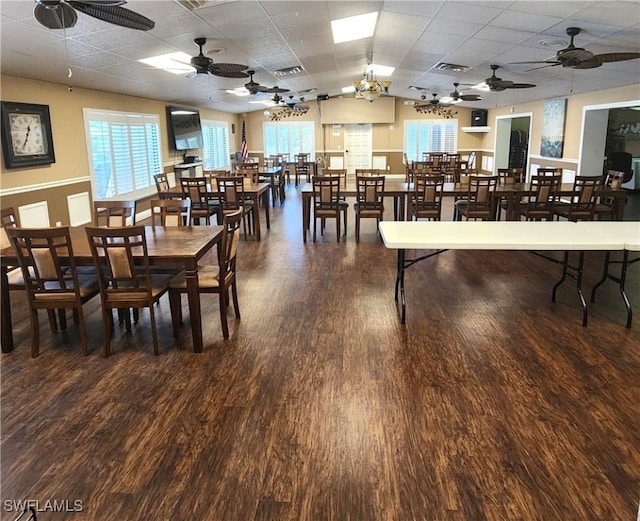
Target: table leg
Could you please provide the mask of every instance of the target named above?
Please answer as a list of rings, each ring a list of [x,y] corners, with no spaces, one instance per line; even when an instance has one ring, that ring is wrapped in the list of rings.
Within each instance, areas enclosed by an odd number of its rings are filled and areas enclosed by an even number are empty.
[[[405,253],[405,249],[398,249],[397,271],[394,298],[397,303],[398,301],[398,296],[400,292],[401,308],[401,323],[405,325],[406,313],[406,304],[404,284]]]
[[[640,258],[629,261],[629,250],[624,250],[622,261],[611,261],[610,256],[610,252],[606,252],[603,273],[602,277],[592,289],[591,296],[591,302],[595,302],[596,292],[600,285],[602,285],[608,278],[619,284],[619,290],[624,302],[627,313],[627,318],[626,327],[630,329],[632,321],[632,308],[625,289],[626,277],[627,269],[628,265],[638,261]],[[621,263],[621,270],[619,278],[609,272],[610,265]]]
[[[270,212],[269,195],[268,190],[264,192],[263,191],[262,197],[265,210],[266,225],[268,230],[270,230]]]
[[[402,195],[398,197],[399,201],[399,205],[398,203],[399,213],[398,220],[401,221],[407,220],[406,219],[405,201],[405,197],[406,196]]]
[[[256,241],[260,241],[261,239],[260,219],[259,212],[259,198],[256,194],[253,200],[253,214],[254,226]]]
[[[302,221],[302,226],[303,242],[306,243],[307,241],[307,232],[309,228],[310,216],[310,194],[302,193],[302,210],[303,214]]]
[[[0,315],[1,321],[1,348],[2,352],[11,352],[14,348],[11,314],[10,303],[9,289],[8,285],[7,268],[3,266],[1,269],[1,289],[0,287],[1,297],[0,301],[1,303]]]
[[[200,295],[198,289],[198,277],[197,266],[194,268],[187,267],[185,271],[187,291],[192,332],[192,338],[194,351],[199,353],[203,351],[203,339],[201,313],[200,300]]]

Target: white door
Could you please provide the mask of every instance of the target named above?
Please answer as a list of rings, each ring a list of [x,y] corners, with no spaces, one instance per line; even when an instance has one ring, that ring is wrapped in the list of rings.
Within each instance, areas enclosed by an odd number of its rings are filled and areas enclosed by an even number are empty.
[[[372,160],[372,124],[357,124],[353,125],[345,125],[344,132],[345,167],[347,170],[347,176],[355,176],[355,169],[362,169],[371,168]]]

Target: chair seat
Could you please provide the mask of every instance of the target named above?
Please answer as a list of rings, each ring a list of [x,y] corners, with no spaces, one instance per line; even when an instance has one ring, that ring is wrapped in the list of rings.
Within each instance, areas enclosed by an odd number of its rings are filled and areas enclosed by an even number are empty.
[[[131,301],[139,300],[145,304],[149,301],[146,291],[130,291],[132,292],[122,291],[123,292],[109,293],[106,298],[106,301],[111,304],[122,302],[128,303],[128,307],[132,307]],[[173,278],[172,274],[168,273],[166,274],[153,274],[150,276],[151,282],[151,288],[152,298],[160,297],[167,289],[169,281]],[[120,286],[122,287],[126,288],[126,286]]]
[[[198,271],[198,285],[200,289],[212,288],[216,288],[220,287],[220,271],[219,266],[209,265],[199,266]],[[186,289],[187,285],[186,280],[186,274],[183,272],[172,279],[169,285],[170,289]]]
[[[383,209],[374,209],[364,208],[360,209],[356,203],[354,206],[355,211],[362,217],[375,217],[382,216],[383,212]]]
[[[99,287],[96,275],[78,274],[79,289],[80,297],[84,298],[94,294],[98,291]],[[72,291],[68,293],[64,292],[57,293],[39,294],[34,295],[36,300],[62,300],[66,298],[75,299],[75,295]],[[54,290],[60,288],[60,283],[53,281],[44,283],[47,290]],[[66,288],[73,289],[73,284],[69,283]]]
[[[21,268],[15,268],[7,271],[8,285],[9,289],[24,289],[25,285],[24,279],[23,277]]]

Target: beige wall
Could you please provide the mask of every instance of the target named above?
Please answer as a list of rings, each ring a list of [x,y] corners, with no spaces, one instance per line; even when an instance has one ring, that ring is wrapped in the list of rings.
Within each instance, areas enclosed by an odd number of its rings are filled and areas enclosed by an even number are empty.
[[[563,159],[578,161],[582,128],[582,113],[585,106],[637,100],[640,98],[640,89],[639,84],[625,87],[568,96],[565,131],[565,139],[563,153]],[[541,141],[544,100],[510,107],[502,107],[490,110],[488,116],[488,124],[491,128],[490,132],[485,135],[481,147],[486,150],[494,149],[495,131],[495,120],[497,116],[507,116],[511,114],[532,113],[532,130],[530,138],[530,146],[531,156],[539,155]],[[543,166],[547,164],[547,160],[536,161]],[[550,159],[548,165],[553,166],[556,161]]]

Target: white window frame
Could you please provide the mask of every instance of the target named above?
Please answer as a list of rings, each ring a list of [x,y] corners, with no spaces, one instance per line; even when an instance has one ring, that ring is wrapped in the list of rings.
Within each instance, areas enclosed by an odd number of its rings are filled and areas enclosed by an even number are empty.
[[[157,193],[153,176],[163,171],[162,150],[160,138],[160,115],[153,114],[125,112],[84,107],[83,112],[86,144],[88,156],[93,198],[101,200],[128,198],[129,199],[138,199]],[[99,122],[107,126],[109,130],[109,137],[105,145],[105,154],[109,154],[108,169],[113,170],[114,166],[119,163],[125,171],[117,173],[113,178],[116,183],[115,192],[111,195],[102,195],[98,186],[98,174],[96,170],[99,165],[94,160],[94,152],[99,155],[100,151],[92,151],[91,122]],[[128,157],[118,156],[113,144],[113,124],[126,127],[128,143],[126,153]],[[141,123],[145,124],[144,143],[147,153],[140,155],[140,149],[135,157],[131,152],[136,150],[136,143],[132,143],[132,130],[138,131]],[[134,190],[118,190],[117,185],[118,175],[122,175],[126,180],[128,168],[130,176],[129,181]],[[112,176],[113,172],[108,175]]]
[[[230,160],[229,123],[225,121],[210,120],[202,119],[202,124],[203,140],[204,144],[203,149],[203,169],[210,170],[222,169],[226,170],[230,169]],[[208,137],[209,129],[213,129],[215,133],[213,139],[215,142],[211,148]],[[223,143],[218,143],[217,140],[219,138],[218,131],[222,132],[222,136]]]
[[[280,154],[288,154],[292,162],[296,153],[308,153],[311,161],[315,161],[315,121],[275,122],[263,122],[263,146],[264,156]],[[268,141],[270,132],[270,128],[283,131],[276,134],[276,143],[273,147]],[[291,142],[291,134],[296,131],[299,137],[300,147],[292,147]],[[304,134],[305,130],[309,132],[305,143],[305,138]],[[286,139],[283,137],[286,133]]]
[[[458,119],[428,119],[406,120],[404,122],[403,149],[409,161],[422,161],[422,152],[449,152],[453,153],[457,152],[458,124]],[[409,151],[409,141],[408,143],[409,127],[413,125],[417,126],[417,134],[419,137],[421,128],[428,129],[428,143],[421,143],[418,136],[415,145],[415,149]],[[437,127],[440,131],[440,138],[435,140],[433,131]],[[448,134],[446,130],[450,126]]]

